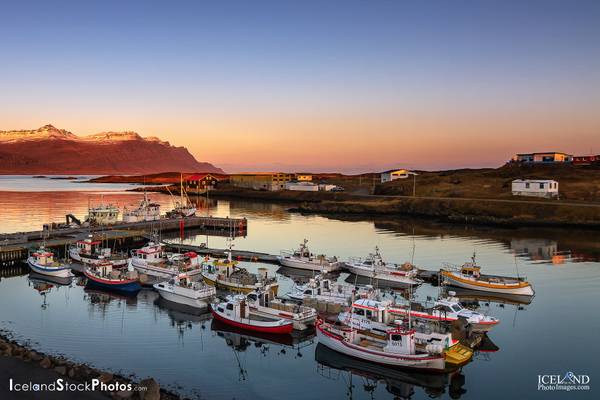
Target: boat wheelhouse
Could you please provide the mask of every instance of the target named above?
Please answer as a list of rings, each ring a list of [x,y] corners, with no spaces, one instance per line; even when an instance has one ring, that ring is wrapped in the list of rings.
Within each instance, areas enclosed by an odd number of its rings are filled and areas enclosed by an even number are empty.
[[[76,261],[88,265],[99,265],[107,262],[111,263],[114,267],[121,267],[127,265],[128,261],[128,258],[126,254],[119,254],[113,253],[111,249],[102,247],[102,240],[93,238],[93,235],[89,235],[86,239],[80,240],[69,246],[69,256]]]
[[[291,252],[289,251],[281,251],[281,253],[278,257],[280,264],[286,267],[320,272],[325,273],[332,272],[340,269],[342,263],[338,261],[336,257],[328,257],[324,255],[315,255],[311,253],[307,245],[308,241],[309,240],[305,239],[297,250]]]
[[[245,296],[241,295],[235,296],[228,296],[227,301],[216,304],[211,304],[210,308],[214,318],[226,324],[239,328],[253,331],[276,334],[290,334],[293,329],[293,322],[282,318],[278,318],[259,316],[251,313]]]
[[[189,252],[182,254],[178,254],[168,253],[164,251],[164,247],[158,243],[150,242],[145,246],[136,250],[132,250],[130,261],[132,267],[140,273],[155,277],[170,279],[175,277],[181,273],[185,273],[191,277],[197,275],[201,274],[202,270],[198,255],[194,252]]]
[[[71,266],[67,264],[54,260],[54,254],[41,245],[38,249],[30,253],[27,262],[31,270],[40,274],[50,276],[64,278],[72,277]]]
[[[101,204],[95,207],[88,208],[88,213],[87,222],[91,225],[109,225],[117,223],[120,211],[117,207],[111,204]]]

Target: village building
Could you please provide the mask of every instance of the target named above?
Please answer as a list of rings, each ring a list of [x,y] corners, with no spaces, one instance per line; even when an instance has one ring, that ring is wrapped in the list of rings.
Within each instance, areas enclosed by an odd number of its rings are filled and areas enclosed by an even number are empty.
[[[573,159],[573,164],[576,165],[599,165],[600,163],[600,155],[589,155],[585,156],[574,156]]]
[[[289,182],[285,184],[285,190],[296,191],[310,191],[314,192],[319,191],[319,185],[313,184],[315,183],[309,182],[304,181],[302,182]]]
[[[393,181],[399,179],[404,179],[408,178],[411,173],[411,172],[405,169],[398,169],[396,170],[391,170],[385,171],[381,173],[381,183],[384,183]]]
[[[524,163],[568,163],[573,161],[573,156],[570,154],[559,152],[538,152],[536,153],[526,153],[518,154],[513,157],[513,162]]]
[[[279,172],[259,172],[255,173],[242,173],[229,175],[230,182],[233,186],[255,190],[276,191],[284,189],[286,184],[294,179],[294,174]]]
[[[557,198],[559,195],[558,186],[558,182],[553,180],[540,180],[522,179],[512,180],[512,194],[520,196],[529,196],[551,198]]]
[[[312,174],[302,173],[297,173],[296,176],[296,180],[300,182],[306,181],[304,182],[309,182],[313,180],[313,176]]]
[[[220,182],[226,181],[229,178],[225,175],[219,174],[203,173],[199,173],[201,174],[196,174],[186,177],[184,183],[185,188],[188,193],[204,193],[208,190],[213,190],[217,185]]]

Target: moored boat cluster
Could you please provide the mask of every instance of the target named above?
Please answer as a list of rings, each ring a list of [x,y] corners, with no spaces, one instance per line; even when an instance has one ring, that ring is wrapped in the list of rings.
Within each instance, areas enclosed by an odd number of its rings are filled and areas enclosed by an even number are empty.
[[[102,246],[102,242],[91,237],[71,245],[69,256],[84,265],[83,271],[88,286],[125,293],[137,293],[144,286],[152,287],[165,300],[198,310],[209,310],[215,320],[238,329],[276,335],[289,335],[294,331],[315,330],[319,343],[333,350],[351,357],[383,365],[431,371],[442,371],[459,368],[469,362],[479,341],[465,338],[485,334],[500,323],[499,319],[468,308],[449,290],[430,302],[415,302],[412,296],[413,288],[424,283],[418,276],[418,270],[412,263],[396,264],[385,262],[378,248],[363,259],[354,258],[342,263],[338,258],[311,254],[306,239],[296,251],[282,253],[278,260],[284,268],[310,271],[311,276],[306,283],[295,283],[287,294],[281,295],[276,277],[270,276],[268,268],[259,268],[257,273],[251,273],[232,257],[231,243],[224,259],[203,258],[192,252],[169,254],[161,243],[152,242],[127,254],[117,254]],[[533,296],[533,289],[526,279],[483,275],[474,260],[458,268],[445,268],[439,273],[446,285],[501,295]],[[67,279],[73,275],[68,264],[55,261],[52,252],[41,248],[30,255],[28,263],[35,273]],[[343,268],[358,277],[367,277],[370,283],[366,285],[344,283],[331,274]],[[396,290],[402,288],[400,301],[378,285]],[[457,326],[467,335],[455,334]]]

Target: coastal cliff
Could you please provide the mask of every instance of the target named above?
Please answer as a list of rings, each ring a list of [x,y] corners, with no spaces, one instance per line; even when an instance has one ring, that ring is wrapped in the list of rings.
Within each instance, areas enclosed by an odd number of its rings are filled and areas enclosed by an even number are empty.
[[[197,161],[185,147],[178,147],[154,137],[143,137],[134,132],[104,132],[88,136],[78,136],[68,131],[49,125],[33,130],[0,131],[0,174],[47,174],[146,174],[170,171],[223,173],[223,171],[209,163]]]

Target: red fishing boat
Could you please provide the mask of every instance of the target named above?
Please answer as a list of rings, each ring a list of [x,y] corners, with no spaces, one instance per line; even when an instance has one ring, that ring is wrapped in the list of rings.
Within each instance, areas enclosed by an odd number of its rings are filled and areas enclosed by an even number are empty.
[[[290,334],[293,329],[293,322],[285,319],[271,318],[252,314],[244,296],[229,296],[225,302],[211,305],[211,312],[216,319],[226,324],[239,328],[253,331],[277,334]]]

